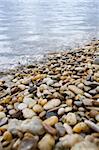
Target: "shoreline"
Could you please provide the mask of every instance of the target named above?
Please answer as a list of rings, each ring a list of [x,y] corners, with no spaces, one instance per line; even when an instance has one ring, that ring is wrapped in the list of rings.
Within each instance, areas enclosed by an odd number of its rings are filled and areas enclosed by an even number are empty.
[[[83,150],[99,150],[99,40],[91,42],[83,47],[78,48],[73,50],[47,54],[41,62],[35,63],[31,65],[26,66],[22,66],[1,74],[0,85],[0,150],[33,150],[66,150],[64,149],[73,150],[79,150],[80,148]]]

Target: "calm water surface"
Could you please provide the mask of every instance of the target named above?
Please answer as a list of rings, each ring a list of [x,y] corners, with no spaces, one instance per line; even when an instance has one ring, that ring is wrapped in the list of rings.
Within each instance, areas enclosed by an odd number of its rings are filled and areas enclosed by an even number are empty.
[[[0,0],[0,69],[3,70],[3,69],[11,67],[19,62],[23,64],[32,60],[39,59],[44,54],[50,51],[63,50],[67,48],[82,42],[83,43],[93,38],[94,37],[99,39],[99,0]]]

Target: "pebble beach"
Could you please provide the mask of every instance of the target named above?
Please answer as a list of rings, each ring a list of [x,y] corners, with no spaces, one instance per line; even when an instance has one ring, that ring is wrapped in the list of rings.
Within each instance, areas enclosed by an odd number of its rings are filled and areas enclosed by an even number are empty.
[[[46,61],[28,66],[18,70],[12,72],[0,78],[0,150],[99,150],[99,40],[91,42],[83,47],[72,50],[62,52],[58,53],[53,53],[48,55]]]

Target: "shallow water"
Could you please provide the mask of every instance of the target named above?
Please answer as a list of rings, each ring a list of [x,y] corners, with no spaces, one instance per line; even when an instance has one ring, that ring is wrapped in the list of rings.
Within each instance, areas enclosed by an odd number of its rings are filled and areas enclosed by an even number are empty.
[[[15,66],[19,62],[24,64],[33,60],[39,60],[42,56],[44,54],[50,51],[58,51],[67,49],[76,45],[77,47],[81,43],[88,41],[94,37],[99,39],[99,0],[0,0],[0,70],[11,67]]]

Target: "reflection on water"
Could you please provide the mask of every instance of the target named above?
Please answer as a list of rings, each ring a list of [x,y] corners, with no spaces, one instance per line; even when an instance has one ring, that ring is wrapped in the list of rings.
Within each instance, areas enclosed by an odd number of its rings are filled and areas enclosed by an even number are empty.
[[[12,64],[16,64],[18,61],[22,61],[24,64],[27,60],[31,60],[33,56],[39,56],[49,51],[62,50],[66,49],[66,47],[82,42],[84,42],[94,37],[99,38],[99,0],[43,0],[0,0],[0,68],[7,66],[7,67]]]

